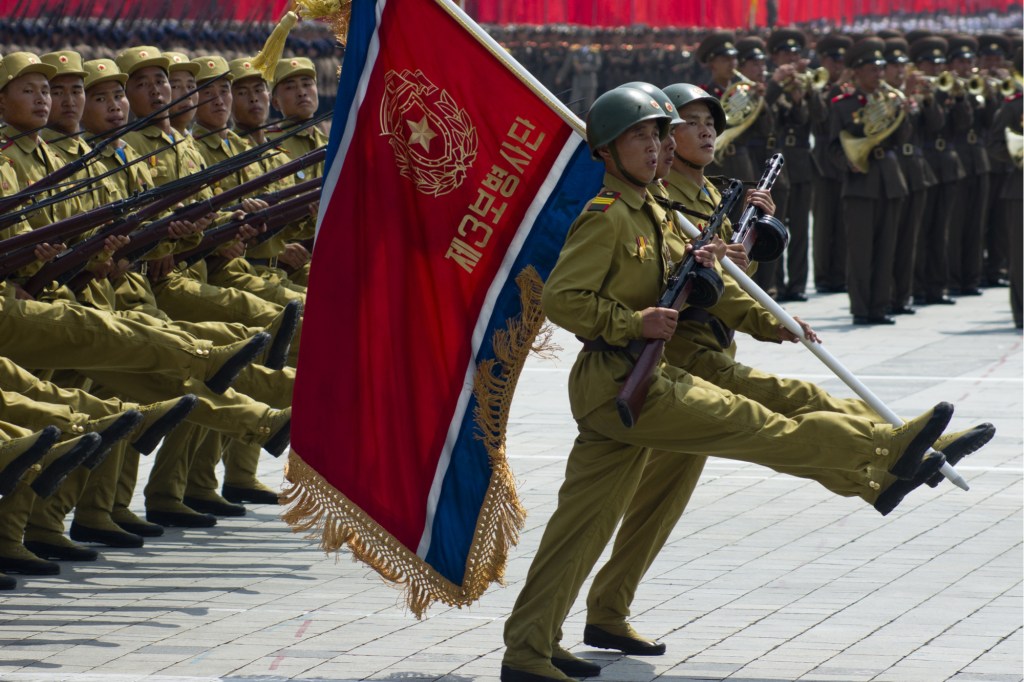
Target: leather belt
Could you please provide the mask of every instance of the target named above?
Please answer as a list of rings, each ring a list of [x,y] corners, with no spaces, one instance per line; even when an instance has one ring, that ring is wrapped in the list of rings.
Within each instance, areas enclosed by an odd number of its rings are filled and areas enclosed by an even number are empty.
[[[625,346],[618,346],[610,344],[602,338],[592,339],[586,339],[579,336],[575,336],[583,345],[583,352],[618,352],[625,351],[633,353],[638,353],[642,351],[646,342],[644,339],[636,339],[631,341]]]
[[[729,328],[718,318],[702,308],[688,307],[681,312],[679,316],[679,321],[691,321],[707,325],[710,329],[720,344],[723,350],[727,348],[732,344],[735,332]]]
[[[278,259],[276,256],[271,258],[256,258],[246,257],[247,262],[252,265],[273,268],[278,268]]]

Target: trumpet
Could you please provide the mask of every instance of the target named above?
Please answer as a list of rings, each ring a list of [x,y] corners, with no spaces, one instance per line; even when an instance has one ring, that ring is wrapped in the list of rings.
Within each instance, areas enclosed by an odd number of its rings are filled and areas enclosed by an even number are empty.
[[[806,90],[820,90],[826,87],[829,82],[829,71],[824,67],[819,67],[813,71],[807,72],[798,72],[793,74],[784,87],[786,89],[791,89],[795,87]]]

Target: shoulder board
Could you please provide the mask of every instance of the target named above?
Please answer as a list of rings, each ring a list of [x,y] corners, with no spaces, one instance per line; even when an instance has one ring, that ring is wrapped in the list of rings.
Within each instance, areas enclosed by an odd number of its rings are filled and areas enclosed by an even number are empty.
[[[1024,92],[1019,91],[1014,94],[1006,98],[1005,102],[1011,102],[1015,101],[1024,97]]]
[[[11,139],[0,140],[0,150],[5,150],[10,147],[14,144],[15,140]]]
[[[619,198],[620,194],[619,192],[611,191],[604,191],[595,198],[594,198],[586,210],[589,211],[606,212],[611,205]]]
[[[835,103],[847,99],[852,96],[852,93],[840,93],[832,98],[830,102]]]

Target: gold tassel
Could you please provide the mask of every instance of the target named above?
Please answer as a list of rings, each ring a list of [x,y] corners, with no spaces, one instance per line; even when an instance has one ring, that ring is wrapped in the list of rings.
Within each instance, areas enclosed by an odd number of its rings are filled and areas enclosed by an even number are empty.
[[[277,65],[283,54],[289,32],[298,20],[298,15],[292,11],[288,11],[271,33],[260,52],[255,57],[252,62],[253,69],[259,71],[268,82],[272,82]]]
[[[301,13],[304,18],[325,21],[330,24],[340,44],[344,45],[347,37],[348,26],[351,14],[351,0],[294,0],[301,9]]]

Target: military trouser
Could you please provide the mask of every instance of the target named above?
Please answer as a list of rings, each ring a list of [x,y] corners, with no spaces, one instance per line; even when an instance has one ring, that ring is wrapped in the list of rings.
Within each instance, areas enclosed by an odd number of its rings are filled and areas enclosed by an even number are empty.
[[[236,258],[227,262],[223,267],[209,275],[209,283],[223,287],[230,287],[250,293],[264,300],[280,305],[284,305],[293,300],[305,304],[305,294],[285,286],[280,285],[258,273],[248,262],[241,258]]]
[[[928,189],[928,194],[924,213],[918,233],[914,275],[914,296],[932,300],[942,297],[948,285],[949,278],[948,267],[948,237],[950,221],[957,196],[956,183],[939,183]]]
[[[981,277],[984,240],[988,219],[989,174],[983,173],[969,176],[960,182],[957,187],[958,197],[953,207],[954,212],[949,224],[948,252],[949,264],[949,287],[956,290],[978,289]]]
[[[901,205],[899,217],[896,223],[896,239],[893,263],[890,308],[894,310],[907,306],[912,298],[918,235],[926,207],[928,192],[927,187],[911,192]]]
[[[625,511],[610,558],[597,574],[588,595],[587,623],[607,627],[623,624],[630,615],[629,607],[642,578],[671,534],[691,497],[707,458],[703,456],[681,455],[663,451],[654,451],[649,456],[636,489]],[[669,346],[673,352],[673,363],[684,367],[692,374],[728,391],[755,400],[772,411],[790,417],[817,411],[840,413],[873,420],[880,418],[864,401],[836,398],[811,383],[774,376],[737,363],[727,354],[674,339]],[[846,475],[831,475],[826,469],[819,479],[825,487],[840,494],[849,489]]]
[[[895,480],[888,472],[913,437],[913,433],[863,418],[815,411],[789,419],[754,401],[731,393],[674,367],[663,367],[655,373],[644,409],[632,429],[622,425],[612,396],[587,414],[577,415],[579,433],[569,457],[557,507],[550,519],[516,605],[505,626],[505,663],[520,670],[537,670],[546,665],[560,627],[587,576],[613,532],[641,478],[647,449],[702,456],[712,455],[760,464],[787,473],[820,481],[822,471],[844,481],[838,493],[874,502],[881,491]],[[607,377],[597,377],[597,385],[606,380],[620,385],[633,364],[623,359]],[[583,355],[572,370],[578,386],[588,385],[588,359]]]
[[[813,184],[809,182],[791,183],[787,213],[787,221],[790,237],[786,252],[786,274],[784,287],[782,293],[789,295],[805,293],[808,277],[809,221],[813,191]]]
[[[847,253],[847,285],[850,301],[851,315],[880,318],[887,313],[891,297],[893,260],[895,255],[896,229],[901,199],[880,199],[857,197],[847,197],[842,200],[843,211],[850,236]]]
[[[844,220],[841,199],[842,181],[825,178],[819,178],[815,184],[812,201],[813,213],[813,261],[815,285],[820,289],[839,290],[846,288],[846,271],[847,227]]]
[[[1010,302],[1015,326],[1020,329],[1024,320],[1024,266],[1022,262],[1024,258],[1024,235],[1022,235],[1022,225],[1024,225],[1024,203],[1019,199],[1003,199],[1008,229],[1010,249],[1008,253],[1009,263],[1008,271],[1010,283]],[[1012,178],[1019,179],[1019,175]]]
[[[988,201],[989,213],[984,243],[985,253],[982,275],[987,284],[992,285],[1007,273],[1010,249],[1010,234],[1006,211],[1006,201],[1002,197],[1005,184],[1013,181],[1011,174],[1004,170],[998,169],[988,174],[990,187]]]

